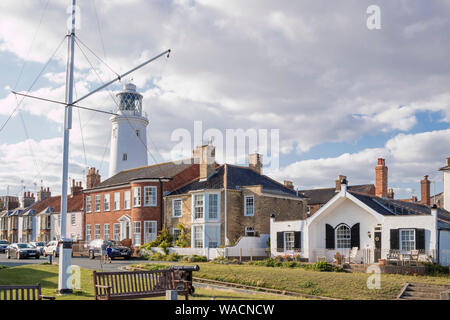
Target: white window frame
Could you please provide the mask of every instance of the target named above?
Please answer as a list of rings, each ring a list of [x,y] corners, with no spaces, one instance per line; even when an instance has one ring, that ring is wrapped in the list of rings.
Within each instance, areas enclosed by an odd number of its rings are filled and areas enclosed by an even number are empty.
[[[203,194],[193,194],[193,204],[192,202],[193,210],[193,219],[196,220],[203,220],[205,216],[205,194],[201,193]],[[197,205],[197,197],[201,197],[202,199],[202,203],[201,205]],[[201,209],[202,215],[201,217],[197,216],[197,210],[195,209]]]
[[[118,241],[120,241],[120,223],[114,223],[113,226],[113,240]]]
[[[140,246],[141,244],[141,236],[142,228],[141,221],[133,221],[133,245],[136,246]],[[138,230],[139,232],[135,231]],[[139,241],[136,241],[137,240]]]
[[[76,216],[73,212],[71,215],[71,225],[74,226],[76,225]]]
[[[214,221],[216,221],[220,219],[220,197],[219,193],[207,193],[207,205],[206,203],[207,211],[207,220]],[[215,217],[211,217],[211,204],[210,197],[212,196],[216,197],[217,200],[216,205],[216,215]]]
[[[284,232],[283,236],[284,242],[284,251],[293,251],[295,247],[295,233],[292,231],[287,231],[289,232]]]
[[[204,230],[205,226],[203,225],[193,225],[192,236],[192,247],[195,248],[204,248],[205,244],[204,238],[205,228]],[[197,235],[196,228],[201,228],[200,232],[201,234],[201,239],[197,239]],[[201,245],[202,246],[197,246],[197,240]]]
[[[106,240],[110,240],[110,225],[109,223],[105,223],[103,226],[103,239]]]
[[[94,240],[101,239],[101,228],[100,224],[95,224],[94,227]],[[98,235],[97,233],[98,230]]]
[[[126,190],[125,192],[124,190],[124,209],[126,210],[131,209],[131,192],[130,190]]]
[[[399,245],[400,251],[406,252],[410,252],[411,250],[415,250],[416,242],[416,238],[415,229],[409,228],[405,228],[407,229],[400,229],[399,232]],[[402,234],[405,232],[409,232],[407,233],[412,234],[412,239],[408,239],[404,240],[402,238]],[[403,246],[404,242],[408,242],[411,244],[407,246],[411,248],[406,248]]]
[[[137,186],[139,187],[133,187],[133,207],[141,207],[141,186]]]
[[[254,196],[252,195],[248,196],[244,196],[244,216],[254,216],[255,210],[255,203]],[[251,213],[247,212],[249,211],[247,205],[247,201],[248,199],[252,199],[252,211]]]
[[[100,195],[95,195],[94,198],[94,211],[96,212],[100,212],[101,210],[101,199]],[[98,208],[97,206],[98,204]]]
[[[119,211],[120,209],[120,192],[114,192],[113,199],[113,210],[115,211]]]
[[[172,233],[173,239],[174,241],[178,240],[179,237],[181,233],[181,230],[177,228],[172,228]]]
[[[250,233],[254,234],[250,236],[255,236],[255,232],[254,227],[245,227],[245,236],[247,236],[247,237],[251,235],[247,235]]]
[[[336,249],[351,249],[351,228],[347,225],[343,223],[337,226],[335,230],[335,239]],[[348,235],[347,232],[344,234],[339,232],[341,228],[346,228],[344,229],[348,230]],[[343,242],[348,243],[348,246],[343,246],[342,244]],[[344,239],[340,237],[345,236]]]
[[[85,237],[87,242],[90,242],[91,240],[91,226],[92,225],[88,224],[86,226],[86,237]]]
[[[172,202],[172,217],[177,218],[183,217],[182,216],[182,205],[183,207],[182,199],[178,198],[179,199],[173,199]],[[178,216],[176,213],[176,208],[175,203],[178,202],[180,203],[179,214]]]
[[[157,234],[157,221],[153,220],[146,220],[148,221],[144,221],[144,243],[147,243],[152,241],[156,238]],[[150,236],[149,235],[153,235],[150,239]],[[149,232],[152,231],[154,232]]]
[[[103,195],[104,201],[104,210],[102,211],[110,211],[110,198],[111,198],[109,193]]]
[[[157,187],[155,186],[144,186],[144,206],[147,207],[156,207],[157,205],[157,195],[158,197],[157,191]],[[151,190],[150,192],[148,191]]]
[[[91,196],[86,196],[86,211],[87,213],[91,213],[92,211],[92,200]]]

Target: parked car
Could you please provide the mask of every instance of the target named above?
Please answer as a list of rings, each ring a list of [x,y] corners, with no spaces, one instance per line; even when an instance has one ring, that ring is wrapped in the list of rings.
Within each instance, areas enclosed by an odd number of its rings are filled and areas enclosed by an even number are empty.
[[[123,257],[125,259],[129,259],[131,256],[131,249],[120,244],[120,242],[112,240],[107,240],[97,239],[91,241],[88,246],[89,259],[94,259],[98,256],[101,257],[104,250],[110,245],[112,249],[112,254],[111,258]]]
[[[48,255],[53,255],[53,257],[58,257],[59,255],[58,245],[58,241],[54,240],[55,241],[51,241],[46,244],[43,249],[43,254],[45,258]]]
[[[40,250],[26,243],[16,243],[9,245],[6,250],[6,258],[9,259],[13,257],[17,259],[27,258],[31,257],[32,258],[39,259],[40,257]]]
[[[6,248],[9,246],[9,242],[5,240],[0,240],[0,252],[4,253],[6,252]]]
[[[40,254],[43,255],[44,253],[45,242],[30,242],[31,245],[39,249],[40,250]]]

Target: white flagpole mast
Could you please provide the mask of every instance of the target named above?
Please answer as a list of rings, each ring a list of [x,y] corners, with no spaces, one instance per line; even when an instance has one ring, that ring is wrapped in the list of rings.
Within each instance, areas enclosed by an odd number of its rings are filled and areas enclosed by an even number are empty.
[[[61,241],[59,245],[59,267],[58,290],[59,293],[72,293],[71,284],[71,261],[72,249],[71,240],[66,239],[66,227],[67,205],[68,171],[69,145],[69,140],[70,130],[72,126],[72,113],[73,93],[74,71],[75,18],[76,0],[72,0],[72,24],[70,33],[68,36],[68,55],[66,81],[66,102],[64,126],[63,166],[62,173],[61,209],[60,212],[61,215],[60,224]]]

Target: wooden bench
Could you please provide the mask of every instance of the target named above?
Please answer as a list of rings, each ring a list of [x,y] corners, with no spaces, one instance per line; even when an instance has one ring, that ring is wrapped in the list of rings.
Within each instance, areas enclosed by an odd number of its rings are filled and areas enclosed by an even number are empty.
[[[190,290],[188,281],[176,279],[174,270],[152,270],[152,271],[108,272],[93,272],[94,288],[96,300],[110,300],[133,299],[152,297],[165,296],[167,290],[176,290],[179,294],[184,295],[187,301]]]
[[[11,286],[7,285],[0,285],[0,300],[41,300],[46,299],[51,300],[55,300],[55,297],[45,296],[41,294],[41,287],[39,282],[37,285],[15,285]]]

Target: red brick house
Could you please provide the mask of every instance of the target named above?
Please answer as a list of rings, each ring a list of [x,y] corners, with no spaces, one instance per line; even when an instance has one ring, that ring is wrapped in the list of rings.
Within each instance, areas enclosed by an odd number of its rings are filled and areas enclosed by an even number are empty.
[[[84,192],[85,200],[85,238],[88,242],[94,239],[108,239],[121,240],[130,239],[134,247],[153,240],[156,236],[158,231],[162,228],[164,216],[163,207],[163,195],[173,190],[199,176],[199,165],[192,160],[179,162],[170,162],[122,171],[102,182],[98,173],[94,168],[90,168],[87,179],[87,188]]]

